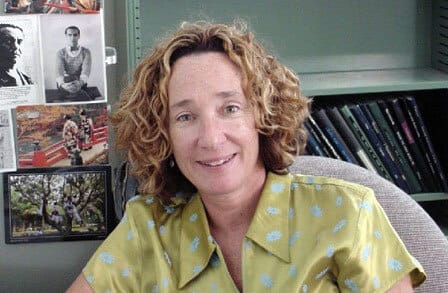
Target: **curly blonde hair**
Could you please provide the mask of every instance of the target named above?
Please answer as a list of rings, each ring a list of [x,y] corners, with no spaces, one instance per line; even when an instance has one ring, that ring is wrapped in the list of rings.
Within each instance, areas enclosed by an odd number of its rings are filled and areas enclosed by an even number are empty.
[[[169,166],[172,158],[172,149],[167,124],[169,111],[168,106],[168,86],[174,62],[183,56],[204,51],[216,51],[225,53],[242,71],[242,84],[243,90],[253,109],[256,128],[260,135],[260,156],[267,170],[278,173],[285,173],[287,168],[304,148],[306,143],[306,132],[302,124],[309,114],[310,100],[300,93],[298,77],[289,69],[281,64],[262,47],[254,38],[253,34],[247,31],[247,25],[241,21],[236,21],[230,25],[202,22],[182,23],[179,29],[163,40],[148,54],[136,68],[131,82],[122,92],[116,110],[110,116],[116,137],[116,146],[127,150],[127,157],[132,167],[132,174],[140,181],[139,192],[168,195],[181,191],[193,191],[194,187],[182,174],[176,166]]]

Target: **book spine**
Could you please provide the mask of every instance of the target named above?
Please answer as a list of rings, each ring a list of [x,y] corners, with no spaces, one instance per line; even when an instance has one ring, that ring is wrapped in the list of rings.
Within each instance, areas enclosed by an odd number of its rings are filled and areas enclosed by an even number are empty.
[[[326,108],[327,115],[335,127],[338,131],[348,147],[357,158],[360,163],[360,165],[367,169],[377,173],[377,171],[375,167],[364,150],[346,122],[340,113],[337,107]]]
[[[447,180],[436,152],[435,151],[426,126],[423,118],[419,109],[416,101],[414,97],[410,96],[407,96],[404,98],[405,106],[406,104],[411,115],[414,119],[416,129],[420,130],[421,134],[421,141],[424,145],[426,147],[429,158],[429,162],[431,163],[433,175],[439,183],[441,188],[444,192],[448,192],[448,187]]]
[[[315,132],[321,139],[323,143],[329,152],[330,153],[330,157],[337,159],[342,160],[341,158],[333,146],[320,127],[317,123],[312,116],[309,116],[308,121],[309,121],[311,126],[315,131]]]
[[[393,153],[401,167],[407,179],[410,190],[410,193],[419,193],[422,189],[417,178],[408,161],[405,154],[395,136],[393,130],[389,127],[388,123],[381,110],[376,100],[368,103],[368,106],[380,130],[384,135],[385,140],[387,140],[390,146]]]
[[[325,157],[332,157],[331,153],[330,153],[326,147],[324,142],[323,141],[311,125],[309,121],[307,119],[304,124],[307,130],[315,139],[320,148],[324,154]]]
[[[392,108],[403,133],[412,155],[425,181],[429,189],[428,191],[434,191],[437,189],[434,181],[431,174],[428,166],[427,166],[422,153],[419,148],[417,143],[411,131],[411,129],[407,121],[397,98],[395,98],[388,101]]]
[[[379,100],[377,102],[384,115],[393,131],[409,162],[409,163],[415,174],[423,191],[428,191],[427,183],[425,181],[422,174],[418,168],[417,164],[414,159],[402,133],[401,134],[399,123],[394,119],[393,112],[390,108],[386,101]]]
[[[342,105],[339,109],[342,115],[351,129],[352,129],[353,133],[357,136],[360,143],[365,150],[373,164],[374,164],[378,174],[390,181],[392,181],[392,178],[379,157],[370,143],[367,137],[348,107],[347,105]]]
[[[308,135],[308,142],[307,147],[309,148],[308,152],[312,155],[325,157],[326,156],[324,152],[320,147],[319,144],[313,134],[308,128],[306,124],[305,127],[306,131],[307,129]]]
[[[389,155],[384,148],[380,140],[376,134],[370,122],[364,114],[360,106],[361,105],[353,105],[350,109],[358,121],[358,122],[365,132],[371,143],[375,148],[379,156],[392,177],[393,178],[393,182],[403,190],[409,193],[409,189],[406,183],[401,176],[400,172],[395,164]]]
[[[335,147],[338,152],[343,160],[354,164],[359,165],[358,161],[356,159],[347,146],[336,129],[333,125],[323,109],[318,110],[313,112],[312,115],[321,128]]]

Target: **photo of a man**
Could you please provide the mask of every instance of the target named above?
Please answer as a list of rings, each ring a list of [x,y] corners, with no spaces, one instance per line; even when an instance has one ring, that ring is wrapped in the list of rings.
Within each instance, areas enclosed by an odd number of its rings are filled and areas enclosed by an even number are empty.
[[[0,87],[17,86],[24,86],[33,84],[31,77],[26,74],[20,67],[22,52],[22,47],[24,39],[24,33],[21,27],[12,24],[4,23],[0,23]]]
[[[57,52],[56,61],[56,70],[57,74],[56,81],[61,96],[64,97],[71,95],[78,95],[86,98],[90,98],[89,94],[86,92],[88,80],[91,70],[92,59],[91,58],[91,53],[89,49],[79,45],[80,33],[81,35],[80,29],[76,26],[70,26],[65,29],[65,37],[67,42],[66,46]]]

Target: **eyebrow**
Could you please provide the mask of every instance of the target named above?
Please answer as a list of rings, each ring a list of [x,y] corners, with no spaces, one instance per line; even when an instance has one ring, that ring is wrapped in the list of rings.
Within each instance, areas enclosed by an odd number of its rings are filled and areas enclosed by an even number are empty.
[[[224,99],[233,97],[234,96],[241,94],[240,92],[235,90],[230,90],[232,91],[221,91],[215,94],[216,96]],[[191,100],[189,99],[184,99],[168,107],[171,109],[181,108],[186,106],[191,103]]]

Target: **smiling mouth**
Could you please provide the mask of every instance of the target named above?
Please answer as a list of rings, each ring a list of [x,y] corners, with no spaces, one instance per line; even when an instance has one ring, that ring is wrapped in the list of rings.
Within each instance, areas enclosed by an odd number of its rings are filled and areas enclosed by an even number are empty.
[[[199,163],[201,165],[211,167],[218,167],[223,165],[231,161],[236,155],[236,153],[233,154],[225,158],[217,160],[198,161],[196,162]]]

